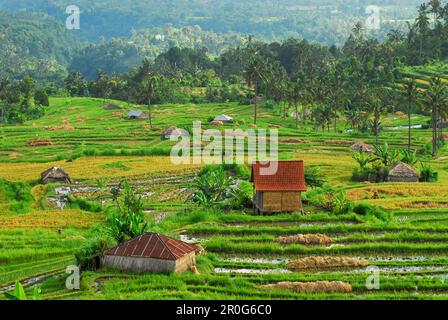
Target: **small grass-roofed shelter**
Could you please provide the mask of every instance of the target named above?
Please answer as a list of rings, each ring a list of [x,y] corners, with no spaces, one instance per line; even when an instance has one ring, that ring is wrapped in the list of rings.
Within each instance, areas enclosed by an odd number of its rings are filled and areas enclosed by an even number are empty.
[[[149,118],[148,114],[140,110],[131,110],[127,115],[128,118],[131,119],[147,119]]]
[[[254,184],[254,205],[257,213],[261,214],[270,213],[280,213],[284,212],[289,213],[303,210],[301,198],[301,193],[306,191],[304,172],[304,161],[272,161],[267,163],[255,162],[252,167],[252,181]],[[264,170],[268,168],[275,168],[277,165],[277,170],[271,174],[265,174]]]
[[[224,123],[229,122],[233,122],[233,118],[227,115],[223,114],[218,116],[217,116],[212,120],[215,121],[220,121]]]
[[[195,252],[198,247],[176,239],[155,233],[146,233],[121,244],[107,251],[105,255],[101,258],[101,266],[138,273],[169,273],[173,272],[180,273],[193,268],[196,263]]]
[[[398,162],[392,166],[389,172],[387,180],[391,182],[419,182],[419,174],[414,168],[407,164],[402,162]]]
[[[43,184],[52,183],[65,183],[69,184],[71,183],[71,179],[68,173],[63,170],[62,168],[58,167],[53,167],[41,173],[41,181]]]

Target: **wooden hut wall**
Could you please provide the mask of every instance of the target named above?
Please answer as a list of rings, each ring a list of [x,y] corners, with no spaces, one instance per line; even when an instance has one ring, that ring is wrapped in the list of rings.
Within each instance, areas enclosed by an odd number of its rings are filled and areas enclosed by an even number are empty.
[[[263,192],[263,203],[262,210],[264,211],[281,212],[282,210],[282,192]]]
[[[101,265],[105,267],[115,268],[121,270],[127,270],[138,273],[143,273],[147,272],[156,273],[162,273],[171,272],[175,271],[176,265],[176,261],[172,260],[168,260],[148,258],[136,257],[112,256],[104,256],[101,260]]]
[[[300,198],[301,194],[298,192],[282,192],[282,211],[291,212],[300,210],[302,206],[301,207],[301,202]]]

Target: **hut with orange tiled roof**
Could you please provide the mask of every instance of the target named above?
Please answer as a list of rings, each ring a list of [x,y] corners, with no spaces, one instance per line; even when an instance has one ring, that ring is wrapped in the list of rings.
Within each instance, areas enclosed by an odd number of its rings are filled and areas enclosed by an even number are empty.
[[[255,162],[252,167],[252,181],[254,184],[254,203],[255,209],[258,214],[273,213],[286,213],[302,211],[301,193],[306,191],[304,172],[304,161],[271,161],[269,162]]]

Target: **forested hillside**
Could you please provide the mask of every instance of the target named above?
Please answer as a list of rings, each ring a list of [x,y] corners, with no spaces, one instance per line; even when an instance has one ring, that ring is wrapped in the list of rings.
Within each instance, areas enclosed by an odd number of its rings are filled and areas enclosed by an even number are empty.
[[[24,75],[29,75],[38,80],[58,81],[65,76],[65,66],[71,59],[75,51],[82,47],[82,42],[74,37],[63,25],[51,17],[41,14],[25,12],[9,13],[4,11],[0,11],[0,69],[3,76],[13,76],[21,79]]]
[[[190,1],[180,0],[159,1],[151,0],[146,1],[138,0],[106,0],[95,1],[81,0],[76,2],[82,13],[82,28],[78,33],[93,41],[97,40],[101,37],[129,37],[132,30],[160,27],[166,24],[171,24],[176,27],[199,25],[203,30],[221,33],[235,32],[254,35],[269,40],[279,40],[291,37],[298,37],[330,44],[342,44],[348,35],[353,24],[366,16],[365,10],[367,6],[374,4],[381,7],[384,26],[377,35],[384,37],[391,28],[405,25],[404,21],[413,17],[421,0],[392,0],[373,3],[363,0],[337,0],[333,1],[323,0],[312,1],[302,0],[262,0],[254,2],[233,0],[216,1],[204,0],[194,0]],[[61,0],[22,0],[18,1],[0,0],[0,6],[12,10],[25,8],[45,12],[61,21],[66,21],[65,9],[68,4]]]

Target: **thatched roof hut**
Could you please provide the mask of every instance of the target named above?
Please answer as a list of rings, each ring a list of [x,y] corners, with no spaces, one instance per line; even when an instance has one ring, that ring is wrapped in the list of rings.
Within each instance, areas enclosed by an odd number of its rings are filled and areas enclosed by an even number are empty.
[[[173,272],[180,273],[193,268],[196,264],[195,257],[196,246],[179,240],[155,233],[147,233],[119,245],[109,250],[101,259],[101,266],[141,273],[169,273]]]
[[[407,164],[402,162],[398,162],[392,166],[389,172],[388,178],[387,180],[391,182],[418,182],[419,180],[419,174],[414,168]]]
[[[127,116],[130,119],[147,119],[149,118],[148,114],[140,110],[130,110]]]
[[[366,144],[362,142],[357,142],[350,147],[351,149],[356,151],[365,153],[369,154],[374,153],[375,150],[373,146]]]
[[[220,115],[214,118],[214,121],[228,122],[232,122],[233,120],[233,118],[227,115],[223,114],[221,115]]]
[[[70,184],[71,183],[71,179],[67,172],[65,172],[62,168],[58,167],[53,167],[41,173],[41,182],[44,184],[56,182],[62,183],[66,183]]]
[[[174,126],[170,126],[169,128],[165,129],[162,135],[162,139],[170,139],[170,138],[172,135],[177,137],[182,136],[187,136],[189,135],[187,131],[176,127]]]

